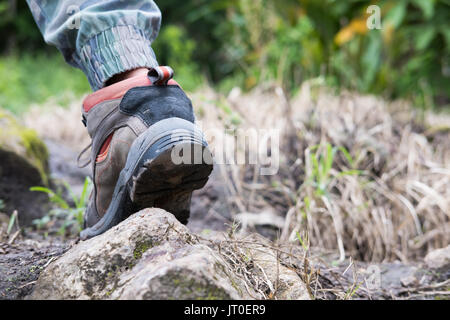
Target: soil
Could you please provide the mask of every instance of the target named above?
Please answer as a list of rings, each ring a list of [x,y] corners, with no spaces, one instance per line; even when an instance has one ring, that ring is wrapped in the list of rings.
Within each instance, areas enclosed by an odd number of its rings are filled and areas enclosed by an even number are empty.
[[[0,243],[0,299],[22,299],[30,293],[42,269],[46,267],[49,263],[62,254],[69,248],[69,242],[56,239],[46,240],[35,240],[27,238],[29,237],[36,237],[36,234],[26,234],[12,244]]]

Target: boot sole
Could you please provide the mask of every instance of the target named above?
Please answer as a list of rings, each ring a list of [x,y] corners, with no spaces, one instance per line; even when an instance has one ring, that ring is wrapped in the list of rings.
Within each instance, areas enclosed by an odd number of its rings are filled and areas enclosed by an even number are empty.
[[[170,145],[164,147],[157,157],[143,157],[149,159],[139,166],[128,186],[131,201],[137,207],[132,211],[137,211],[149,207],[158,207],[174,214],[177,219],[185,225],[188,221],[190,210],[190,203],[191,195],[194,190],[202,188],[207,182],[210,174],[213,168],[213,165],[204,161],[197,161],[197,163],[174,163],[172,158],[177,151],[191,153],[190,158],[191,160],[195,159],[206,154],[206,157],[212,158],[210,153],[208,147],[193,139],[187,132],[178,137],[179,141],[171,142]],[[159,143],[166,143],[164,140]]]
[[[207,143],[199,129],[192,123],[179,118],[169,118],[156,123],[149,128],[134,141],[130,149],[125,166],[122,170],[116,184],[112,200],[107,211],[100,221],[93,226],[84,230],[80,234],[80,239],[85,240],[98,235],[113,227],[133,213],[141,209],[149,207],[158,207],[172,213],[181,223],[187,223],[189,216],[190,199],[193,191],[202,188],[206,183],[213,168],[212,156]]]

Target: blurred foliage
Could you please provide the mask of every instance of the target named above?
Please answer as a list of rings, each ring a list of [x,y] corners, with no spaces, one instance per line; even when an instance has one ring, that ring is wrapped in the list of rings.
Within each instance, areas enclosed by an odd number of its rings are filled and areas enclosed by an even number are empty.
[[[223,50],[229,54],[229,61],[234,59],[236,68],[245,74],[240,85],[249,88],[262,81],[274,79],[281,85],[291,90],[298,88],[301,82],[310,78],[322,76],[331,84],[344,88],[384,95],[389,98],[407,97],[414,100],[417,105],[431,107],[436,103],[441,104],[449,104],[450,76],[450,0],[425,0],[367,1],[360,0],[340,1],[287,0],[281,1],[255,0],[236,0],[234,5],[227,10],[228,17],[227,22],[232,25],[232,36],[229,41],[225,42]],[[370,4],[377,4],[381,10],[382,30],[369,30],[365,24],[369,16],[366,10]]]
[[[25,0],[0,0],[0,32],[2,36],[2,40],[0,43],[0,53],[4,54],[13,53],[18,50],[23,51],[29,51],[38,49],[43,50],[47,49],[33,18]]]
[[[157,39],[153,44],[154,51],[158,53],[159,61],[160,65],[170,65],[175,69],[177,81],[182,85],[184,89],[189,91],[193,90],[203,82],[203,78],[198,65],[192,58],[195,47],[195,42],[187,36],[186,31],[183,29],[173,25],[169,25],[162,29]]]
[[[44,103],[47,99],[52,98],[54,102],[64,106],[69,104],[76,96],[89,92],[90,88],[88,82],[83,74],[80,70],[73,68],[66,64],[62,56],[59,53],[55,52],[51,54],[43,53],[34,54],[24,53],[20,55],[9,55],[4,57],[0,57],[0,106],[18,114],[24,111],[33,103]]]
[[[224,90],[229,90],[236,85],[248,90],[262,82],[274,81],[293,93],[305,79],[319,78],[338,88],[347,88],[369,93],[379,94],[389,98],[409,98],[417,105],[427,108],[449,104],[450,70],[450,0],[253,0],[166,0],[157,2],[163,14],[162,32],[153,45],[160,63],[173,65],[178,80],[188,90],[194,89],[206,79]],[[18,1],[13,11],[8,4],[16,1],[0,0],[0,29],[6,37],[0,48],[0,53],[21,52],[23,48],[45,49],[40,36],[23,1]],[[378,5],[381,10],[381,29],[368,30],[366,23],[370,15],[367,11],[369,5]],[[0,71],[3,80],[5,71]]]

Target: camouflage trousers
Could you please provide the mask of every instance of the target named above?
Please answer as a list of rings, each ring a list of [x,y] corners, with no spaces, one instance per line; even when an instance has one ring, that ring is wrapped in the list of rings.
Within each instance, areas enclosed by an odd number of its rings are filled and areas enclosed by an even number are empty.
[[[106,81],[116,74],[139,67],[153,67],[158,65],[151,44],[158,34],[161,22],[161,13],[154,1],[149,0],[33,0],[26,0],[29,6],[36,22],[46,42],[57,47],[62,53],[66,61],[73,66],[81,69],[86,75],[93,90],[97,90],[103,87]]]

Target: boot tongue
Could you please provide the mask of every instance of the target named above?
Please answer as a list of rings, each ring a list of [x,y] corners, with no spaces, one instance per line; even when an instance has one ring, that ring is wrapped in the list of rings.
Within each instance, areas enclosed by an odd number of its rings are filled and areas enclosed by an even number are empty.
[[[147,75],[147,72],[136,76],[116,83],[99,90],[87,96],[83,102],[83,111],[87,113],[96,105],[101,102],[107,100],[117,99],[122,97],[126,92],[132,88],[139,86],[146,86],[152,84],[150,80]]]

